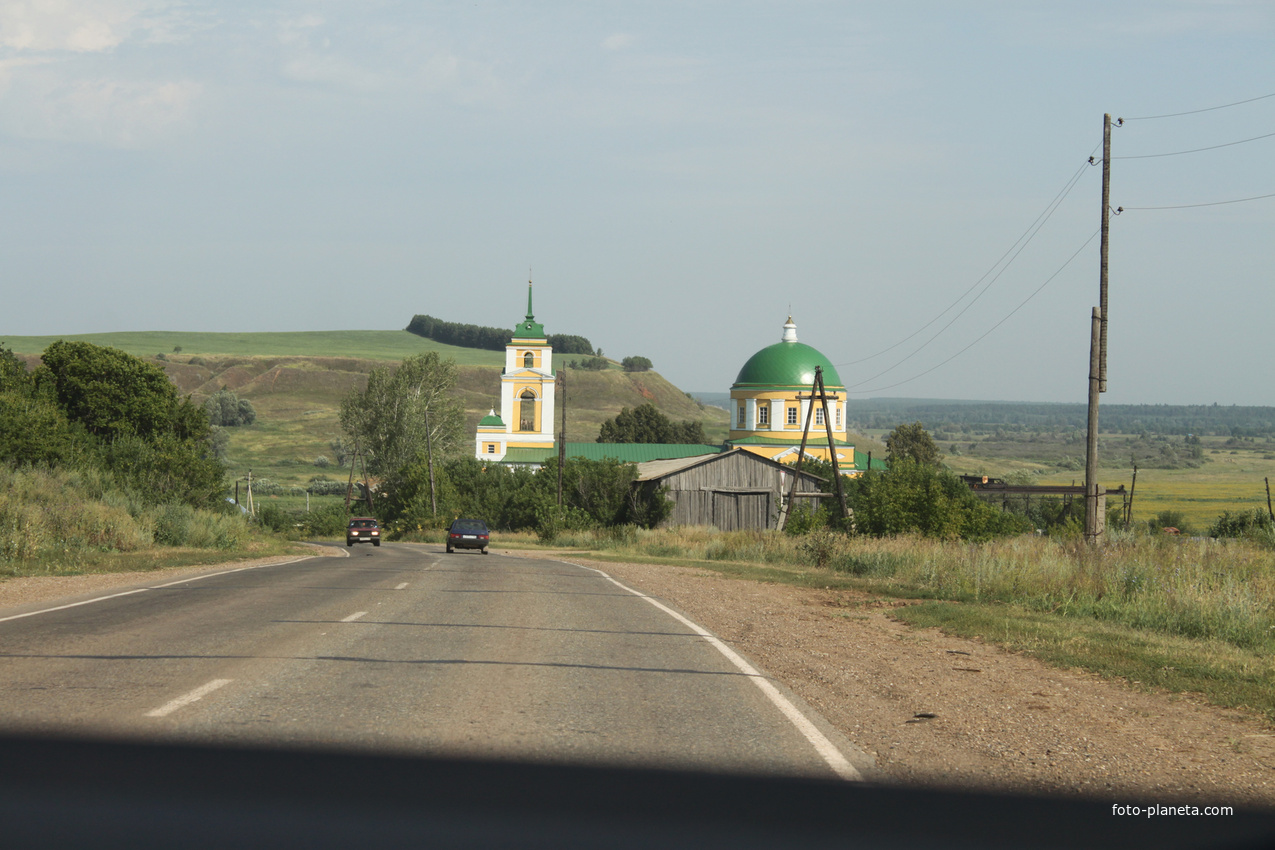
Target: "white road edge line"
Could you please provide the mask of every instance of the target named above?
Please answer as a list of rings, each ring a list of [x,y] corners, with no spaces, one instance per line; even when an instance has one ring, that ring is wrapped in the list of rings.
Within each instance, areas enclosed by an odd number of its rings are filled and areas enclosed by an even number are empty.
[[[275,566],[281,566],[299,562],[316,556],[306,556],[282,562],[231,569],[147,587],[140,588],[81,601],[0,618],[0,622],[4,622],[24,618],[104,601],[115,598],[173,586],[246,570]]]
[[[789,700],[762,674],[710,632],[657,600],[625,585],[600,570],[585,567],[594,571],[622,589],[646,601],[683,624],[703,638],[728,659],[734,666],[751,679],[771,701],[796,727],[837,775],[845,780],[863,780],[862,775],[830,740]]]
[[[171,701],[160,708],[147,712],[146,717],[163,717],[189,704],[197,701],[212,692],[230,683],[232,679],[215,679],[186,694]]]
[[[342,619],[340,622],[352,622],[364,616],[369,612],[365,611],[360,611],[352,614]]]

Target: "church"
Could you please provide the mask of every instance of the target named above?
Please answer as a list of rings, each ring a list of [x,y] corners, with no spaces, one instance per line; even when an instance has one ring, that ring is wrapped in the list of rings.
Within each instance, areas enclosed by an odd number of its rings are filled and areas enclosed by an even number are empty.
[[[691,457],[741,450],[779,464],[795,463],[809,412],[811,425],[805,456],[831,462],[823,405],[811,396],[817,368],[821,369],[838,464],[844,474],[857,475],[868,467],[856,458],[854,446],[846,442],[846,389],[833,365],[819,350],[797,340],[797,327],[790,316],[783,326],[780,341],[759,350],[745,362],[730,390],[731,421],[728,439],[720,446],[696,445],[567,443],[567,455],[641,462]],[[552,363],[552,350],[542,324],[535,321],[529,282],[526,318],[516,326],[507,347],[500,385],[500,413],[493,409],[477,423],[475,457],[486,462],[524,464],[537,467],[556,454],[555,427],[555,374]]]

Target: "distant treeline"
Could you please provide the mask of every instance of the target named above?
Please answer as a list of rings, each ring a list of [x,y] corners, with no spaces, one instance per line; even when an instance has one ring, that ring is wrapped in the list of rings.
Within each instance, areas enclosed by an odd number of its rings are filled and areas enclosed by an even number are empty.
[[[442,343],[462,347],[498,351],[503,351],[513,336],[513,330],[446,321],[426,315],[415,315],[405,329],[409,332]],[[594,350],[589,340],[581,336],[565,334],[550,334],[546,338],[556,354],[573,354],[594,355]]]
[[[1085,404],[1057,403],[1026,403],[900,399],[871,399],[848,401],[848,419],[864,429],[890,429],[902,422],[921,421],[928,430],[982,432],[1008,429],[1030,431],[1084,430],[1087,426],[1087,409]],[[1100,407],[1100,431],[1107,433],[1256,437],[1275,436],[1275,407],[1200,405],[1133,405],[1105,404]]]

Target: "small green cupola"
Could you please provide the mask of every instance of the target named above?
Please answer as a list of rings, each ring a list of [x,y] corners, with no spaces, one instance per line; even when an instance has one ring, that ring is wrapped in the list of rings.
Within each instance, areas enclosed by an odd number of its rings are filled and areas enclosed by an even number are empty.
[[[546,339],[542,324],[535,322],[532,305],[532,284],[529,280],[528,289],[528,303],[527,314],[524,321],[518,324],[514,330],[513,337],[517,339]]]

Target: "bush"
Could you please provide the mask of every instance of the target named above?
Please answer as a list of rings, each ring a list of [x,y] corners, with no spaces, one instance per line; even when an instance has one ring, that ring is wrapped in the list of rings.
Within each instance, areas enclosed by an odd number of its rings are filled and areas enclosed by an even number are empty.
[[[204,408],[212,425],[226,427],[234,427],[253,424],[256,419],[256,412],[250,401],[246,399],[241,399],[232,391],[224,387],[206,400]]]
[[[1215,538],[1228,538],[1261,539],[1275,527],[1269,513],[1260,509],[1253,509],[1249,511],[1239,511],[1233,514],[1226,510],[1209,529],[1208,536]]]
[[[635,356],[623,358],[621,362],[622,367],[625,372],[643,372],[651,370],[653,365],[651,360],[645,357]]]

